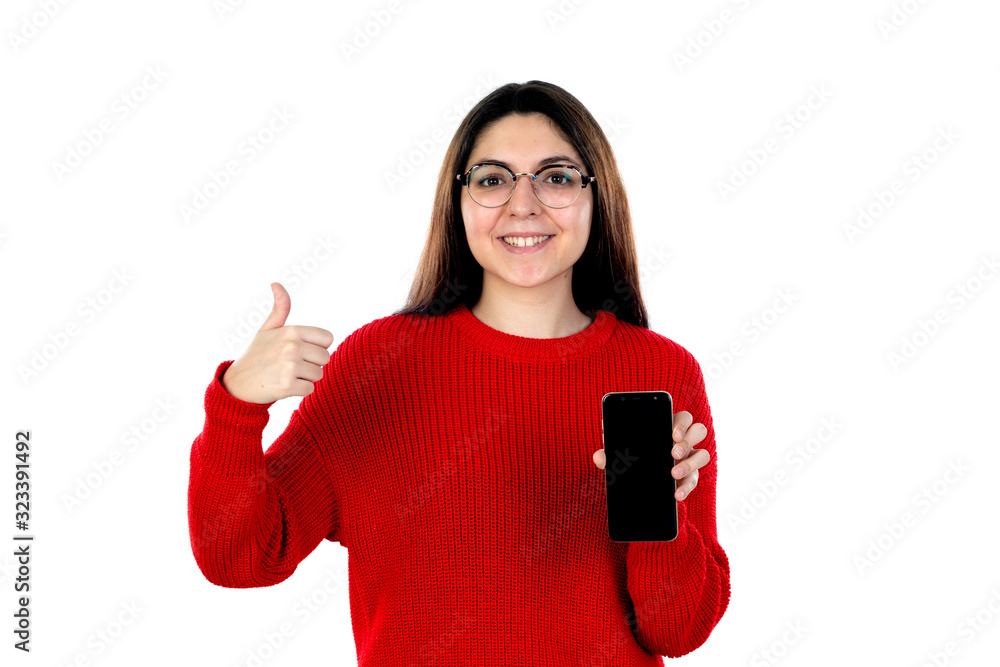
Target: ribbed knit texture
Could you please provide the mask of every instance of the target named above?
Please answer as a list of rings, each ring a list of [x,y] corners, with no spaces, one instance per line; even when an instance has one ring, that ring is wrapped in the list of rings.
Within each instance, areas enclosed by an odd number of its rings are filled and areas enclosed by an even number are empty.
[[[206,422],[191,449],[188,512],[193,553],[202,573],[215,585],[244,588],[274,585],[288,578],[325,537],[348,548],[350,609],[359,667],[441,665],[652,666],[703,645],[727,608],[730,594],[728,558],[716,539],[717,456],[714,430],[700,366],[687,350],[660,334],[625,323],[603,310],[585,330],[556,340],[525,338],[491,329],[462,306],[442,316],[391,315],[364,325],[341,341],[311,394],[302,399],[281,436],[263,453],[261,437],[271,404],[246,403],[230,395],[218,380],[233,361],[221,362],[205,395]],[[668,390],[676,412],[687,410],[709,430],[699,447],[712,455],[693,492],[678,505],[679,535],[672,543],[615,543],[608,536],[604,474],[591,459],[601,445],[601,398],[609,391]]]

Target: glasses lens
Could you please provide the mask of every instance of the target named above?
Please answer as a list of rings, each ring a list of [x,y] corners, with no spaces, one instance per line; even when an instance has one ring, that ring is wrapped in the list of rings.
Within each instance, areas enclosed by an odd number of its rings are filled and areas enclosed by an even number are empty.
[[[552,166],[544,170],[534,179],[533,184],[536,195],[543,204],[555,208],[562,208],[572,205],[579,197],[582,190],[582,174],[573,167]],[[511,173],[503,167],[495,165],[478,165],[469,173],[468,189],[473,199],[482,206],[497,207],[502,205],[509,199],[514,187],[514,181]]]
[[[504,168],[494,165],[481,165],[474,168],[469,175],[468,188],[471,196],[479,204],[488,207],[501,206],[510,196],[513,185],[512,175]]]
[[[560,208],[568,206],[574,203],[580,195],[582,190],[582,173],[571,167],[561,167],[555,166],[546,169],[539,174],[535,180],[535,191],[540,201],[546,205],[555,208]]]

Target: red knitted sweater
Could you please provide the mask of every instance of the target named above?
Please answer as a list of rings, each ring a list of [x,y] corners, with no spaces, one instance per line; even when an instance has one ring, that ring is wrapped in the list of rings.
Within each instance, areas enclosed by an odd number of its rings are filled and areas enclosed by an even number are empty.
[[[598,311],[591,325],[568,338],[538,339],[515,336],[487,327],[464,305],[439,316],[390,315],[364,325],[341,341],[311,394],[302,399],[281,436],[263,453],[261,438],[271,404],[246,403],[227,393],[218,379],[233,361],[221,362],[205,395],[206,422],[191,449],[188,509],[191,540],[196,562],[209,582],[226,587],[265,587],[284,581],[325,538],[348,548],[350,610],[359,666],[460,665],[643,666],[664,664],[661,655],[679,657],[702,645],[725,612],[730,595],[728,558],[716,539],[716,440],[699,364],[687,350],[662,335],[620,321],[609,311]],[[604,475],[591,458],[601,446],[601,398],[609,391],[667,390],[673,398],[675,413],[687,409],[709,432],[699,446],[712,455],[694,491],[678,505],[679,533],[674,542],[617,544],[608,537]]]

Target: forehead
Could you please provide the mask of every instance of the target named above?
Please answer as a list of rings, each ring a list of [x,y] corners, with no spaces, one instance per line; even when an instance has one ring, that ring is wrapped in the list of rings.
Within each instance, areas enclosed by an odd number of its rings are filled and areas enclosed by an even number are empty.
[[[474,142],[470,157],[473,161],[487,154],[499,159],[508,159],[531,160],[542,159],[556,153],[574,156],[579,160],[579,155],[573,145],[551,118],[541,113],[510,114],[486,126],[479,134]]]

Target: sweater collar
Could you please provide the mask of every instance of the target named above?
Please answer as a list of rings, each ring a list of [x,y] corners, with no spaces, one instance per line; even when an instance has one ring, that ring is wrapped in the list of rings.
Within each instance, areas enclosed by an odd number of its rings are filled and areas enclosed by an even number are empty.
[[[457,329],[464,340],[471,345],[507,356],[519,356],[522,363],[540,359],[558,360],[579,354],[584,354],[598,349],[606,342],[613,332],[617,319],[611,311],[597,310],[593,320],[585,329],[566,337],[546,339],[522,337],[510,334],[491,328],[478,319],[464,303],[447,313],[448,321]]]

